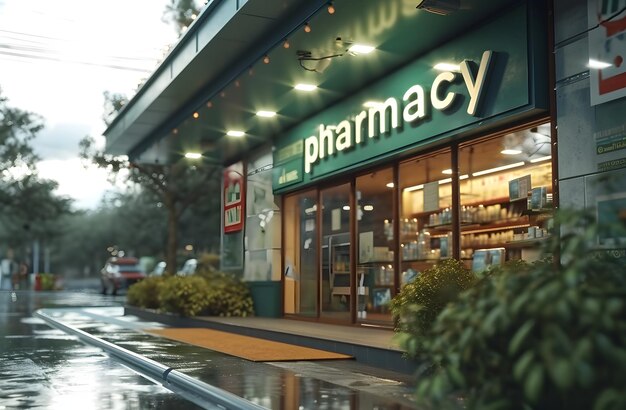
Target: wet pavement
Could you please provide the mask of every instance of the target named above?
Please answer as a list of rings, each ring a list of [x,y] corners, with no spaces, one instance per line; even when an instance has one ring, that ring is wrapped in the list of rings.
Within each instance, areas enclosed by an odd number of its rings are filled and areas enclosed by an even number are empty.
[[[172,368],[196,379],[232,393],[269,409],[401,409],[418,408],[414,400],[410,377],[361,365],[351,360],[266,363],[258,363],[143,333],[141,329],[159,327],[158,323],[145,323],[134,316],[123,316],[123,297],[114,298],[97,295],[66,292],[51,292],[47,293],[19,292],[13,298],[10,292],[1,292],[0,297],[0,408],[71,408],[75,404],[80,408],[114,409],[123,408],[193,409],[199,407],[161,386],[159,382],[140,376],[101,350],[84,344],[74,337],[52,328],[32,315],[35,310],[45,308],[45,312],[59,321]],[[209,403],[197,403],[204,407],[210,407]]]

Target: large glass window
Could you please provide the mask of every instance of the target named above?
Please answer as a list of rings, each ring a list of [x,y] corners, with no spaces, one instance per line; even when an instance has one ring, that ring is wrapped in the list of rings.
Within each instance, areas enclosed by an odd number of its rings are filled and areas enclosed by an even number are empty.
[[[317,317],[318,277],[318,271],[317,222],[317,200],[316,191],[310,191],[304,193],[285,197],[284,240],[284,263],[285,267],[284,306],[285,313],[309,317]]]
[[[321,308],[320,317],[329,319],[344,321],[351,321],[352,288],[351,277],[350,193],[350,184],[344,184],[330,188],[321,191],[322,218],[321,247],[322,252],[321,271]]]
[[[551,214],[552,180],[550,130],[549,123],[536,127],[465,145],[460,148],[459,161],[461,217],[461,255],[475,271],[480,271],[491,265],[497,265],[508,259],[521,259],[532,261],[540,255],[536,245],[546,238]]]
[[[451,172],[451,155],[449,151],[445,151],[413,159],[400,164],[399,173],[399,179],[401,198],[400,223],[400,236],[401,284],[407,283],[416,277],[422,271],[432,266],[440,259],[452,257],[452,195]]]
[[[357,321],[367,321],[391,323],[392,319],[388,305],[395,292],[395,276],[393,267],[395,243],[393,224],[394,191],[393,178],[393,168],[387,168],[356,178],[356,200],[357,238],[358,242],[356,280],[357,284]]]

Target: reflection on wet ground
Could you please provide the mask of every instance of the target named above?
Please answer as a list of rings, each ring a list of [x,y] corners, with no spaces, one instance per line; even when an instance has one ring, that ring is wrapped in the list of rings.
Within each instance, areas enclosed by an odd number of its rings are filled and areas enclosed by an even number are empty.
[[[142,333],[140,328],[153,328],[160,325],[153,323],[145,323],[132,316],[123,316],[123,310],[116,301],[101,298],[100,304],[91,297],[91,303],[80,304],[86,295],[68,300],[45,303],[46,307],[110,305],[106,307],[80,309],[58,309],[47,312],[67,324],[183,372],[197,379],[233,393],[270,409],[405,409],[417,407],[412,396],[414,389],[408,385],[409,377],[360,365],[352,361],[335,360],[331,361],[267,363],[257,363],[205,349]],[[7,336],[0,339],[1,352],[0,360],[0,410],[5,400],[11,398],[5,387],[22,396],[26,389],[38,389],[33,394],[37,397],[46,397],[45,407],[61,408],[64,396],[79,403],[97,403],[82,408],[116,408],[122,402],[122,408],[194,408],[190,402],[167,402],[173,395],[163,388],[119,365],[99,349],[89,347],[33,318],[26,311],[20,319],[6,315],[0,309],[0,327]],[[7,319],[18,322],[10,332],[3,322]],[[31,367],[31,372],[16,371],[17,365]],[[22,375],[22,379],[10,376],[14,371]],[[0,295],[0,305],[6,306],[5,298]],[[42,302],[30,306],[44,307]],[[18,405],[28,407],[22,400]],[[19,337],[26,337],[27,343]]]
[[[84,344],[73,337],[50,327],[42,321],[32,317],[32,312],[39,307],[49,307],[118,304],[111,300],[101,299],[96,295],[76,295],[68,293],[32,294],[28,292],[0,292],[0,409],[29,409],[34,408],[57,409],[133,409],[156,408],[162,409],[201,408],[121,365],[99,349]]]

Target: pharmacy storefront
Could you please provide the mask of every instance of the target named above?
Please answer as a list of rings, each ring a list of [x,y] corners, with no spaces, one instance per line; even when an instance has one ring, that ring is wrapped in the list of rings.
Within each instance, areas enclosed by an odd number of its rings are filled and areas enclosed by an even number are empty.
[[[534,260],[537,256],[537,245],[547,237],[554,193],[549,92],[547,26],[544,16],[531,2],[513,7],[457,37],[291,128],[276,140],[273,156],[273,192],[282,198],[282,251],[284,316],[337,323],[392,326],[388,303],[401,286],[444,258],[460,259],[469,267],[478,271],[511,259]]]

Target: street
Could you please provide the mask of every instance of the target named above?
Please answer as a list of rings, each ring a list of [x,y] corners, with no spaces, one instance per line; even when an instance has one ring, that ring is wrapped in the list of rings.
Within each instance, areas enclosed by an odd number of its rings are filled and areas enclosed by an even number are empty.
[[[141,375],[102,350],[85,344],[74,336],[51,327],[42,320],[32,316],[35,311],[42,309],[63,323],[175,369],[205,383],[212,385],[269,409],[395,409],[416,408],[411,398],[412,390],[402,382],[364,374],[353,361],[264,363],[256,363],[178,342],[147,335],[140,329],[161,326],[155,323],[144,323],[133,317],[123,316],[124,297],[107,297],[94,293],[66,292],[24,292],[0,292],[0,409],[24,408],[137,409],[149,408],[170,409],[216,408],[209,403],[193,403],[165,388],[157,381]]]

